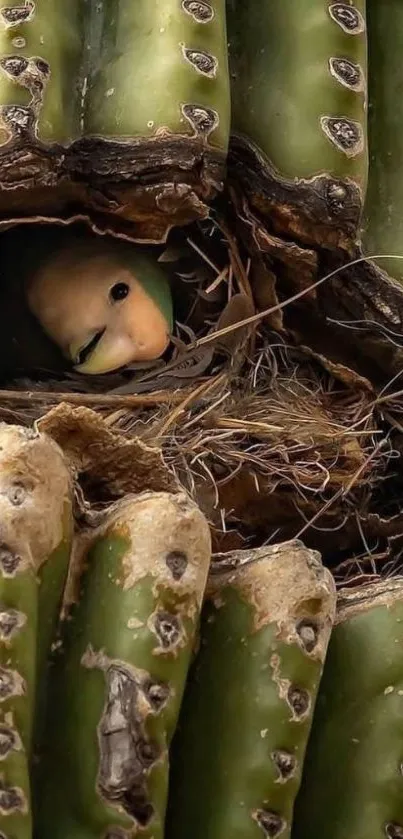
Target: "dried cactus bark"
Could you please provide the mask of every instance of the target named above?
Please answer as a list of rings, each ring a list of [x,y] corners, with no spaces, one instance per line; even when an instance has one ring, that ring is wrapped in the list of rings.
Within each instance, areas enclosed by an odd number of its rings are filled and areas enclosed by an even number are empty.
[[[59,447],[49,437],[22,428],[1,424],[0,429],[0,746],[0,836],[9,839],[32,839],[32,807],[30,785],[30,762],[32,755],[34,726],[43,713],[44,703],[43,687],[45,682],[47,660],[60,606],[68,565],[72,535],[72,511],[70,475]]]
[[[329,839],[344,839],[348,836],[360,839],[399,839],[403,834],[403,787],[402,766],[403,744],[402,716],[403,710],[403,577],[398,577],[340,591],[335,628],[331,638],[304,769],[303,782],[296,806],[295,839],[304,839],[324,835]]]
[[[293,0],[287,4],[279,0],[267,0],[257,8],[253,1],[229,0],[228,9],[232,103],[233,107],[230,179],[240,184],[252,207],[268,218],[276,233],[290,235],[301,243],[334,248],[355,242],[366,186],[367,160],[366,119],[366,29],[364,0],[357,0],[353,3],[335,3],[330,0]]]
[[[229,84],[224,0],[172,0],[150,4],[141,0],[70,2],[61,6],[57,0],[28,0],[23,4],[0,0],[0,163],[2,176],[0,186],[0,213],[4,217],[39,213],[50,216],[74,215],[84,207],[103,218],[105,226],[134,223],[131,235],[143,240],[162,240],[170,227],[207,214],[207,204],[221,187],[229,133]]]
[[[81,535],[68,587],[68,598],[76,602],[66,622],[62,646],[57,655],[52,679],[46,735],[38,782],[38,811],[35,823],[38,837],[57,839],[93,837],[119,839],[136,836],[162,838],[168,779],[168,750],[177,719],[189,663],[210,560],[210,532],[204,516],[184,494],[146,493],[117,503],[97,529]],[[83,561],[88,566],[81,577]]]
[[[264,836],[285,838],[290,836],[294,800],[299,786],[305,749],[335,609],[334,583],[330,573],[323,567],[317,554],[296,541],[277,546],[218,555],[213,561],[208,583],[206,607],[203,611],[200,648],[185,694],[177,733],[174,740],[167,835],[169,839],[257,839]]]

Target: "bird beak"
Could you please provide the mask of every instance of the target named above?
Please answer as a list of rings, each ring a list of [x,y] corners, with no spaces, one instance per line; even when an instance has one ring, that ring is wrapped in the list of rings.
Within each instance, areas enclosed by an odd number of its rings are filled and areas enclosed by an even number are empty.
[[[101,374],[117,370],[135,361],[152,360],[161,356],[169,343],[169,325],[166,319],[154,301],[146,295],[141,286],[137,285],[131,292],[130,299],[121,306],[112,307],[107,316],[105,327],[94,330],[79,341],[72,342],[69,347],[69,355],[78,372],[91,375]]]
[[[75,365],[75,369],[80,373],[92,375],[107,373],[129,364],[135,358],[135,349],[131,336],[127,334],[117,334],[113,331],[104,329],[95,333],[83,344],[77,347],[77,342],[69,346],[69,354]]]

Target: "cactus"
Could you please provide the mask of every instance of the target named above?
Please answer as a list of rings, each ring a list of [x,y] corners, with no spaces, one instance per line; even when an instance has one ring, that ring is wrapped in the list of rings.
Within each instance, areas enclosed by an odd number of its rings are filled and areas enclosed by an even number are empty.
[[[403,46],[403,12],[401,4],[395,0],[385,0],[381,3],[368,0],[369,80],[369,124],[370,158],[368,192],[365,210],[363,238],[364,252],[369,253],[402,254],[403,240],[403,185],[399,174],[403,153],[403,141],[398,108],[396,102],[396,93],[403,80],[401,57]],[[398,279],[403,280],[403,262],[396,260],[381,260],[379,266]]]
[[[0,509],[1,513],[0,544],[0,836],[9,839],[32,839],[32,808],[30,782],[30,762],[32,758],[35,722],[39,727],[44,708],[44,690],[47,663],[68,567],[72,529],[70,476],[59,447],[46,436],[17,427],[1,424],[0,429]]]
[[[68,143],[80,136],[80,115],[81,99],[78,70],[83,48],[83,12],[79,0],[74,0],[62,7],[53,1],[42,3],[27,2],[14,5],[3,0],[0,5],[0,44],[1,60],[0,90],[2,137],[2,146],[13,138],[15,145],[24,136],[31,136],[45,143]]]
[[[329,247],[343,246],[355,240],[366,186],[367,164],[366,120],[366,32],[364,0],[348,3],[333,3],[329,0],[294,0],[286,4],[280,0],[267,0],[256,9],[252,1],[229,0],[228,9],[232,103],[233,109],[232,130],[234,134],[230,159],[230,176],[238,181],[254,207],[269,218],[276,231],[297,237],[298,241]]]
[[[0,0],[0,56],[1,172],[0,209],[3,215],[39,212],[58,216],[71,213],[77,200],[101,215],[105,211],[139,225],[136,231],[140,239],[162,239],[173,222],[182,223],[207,212],[204,202],[211,199],[221,184],[229,133],[229,87],[224,0],[171,0],[163,5],[121,0],[118,4],[74,1],[61,5],[55,0],[12,5],[9,0]]]
[[[402,718],[403,708],[403,576],[340,591],[335,627],[330,643],[305,765],[303,781],[296,808],[295,839],[310,839],[321,836],[331,839],[381,839],[399,839],[403,834],[403,789],[402,766],[403,744]]]
[[[218,556],[213,562],[207,590],[207,603],[203,613],[200,648],[185,695],[177,733],[174,740],[167,837],[174,839],[258,839],[264,835],[284,839],[290,836],[293,804],[299,785],[304,754],[335,607],[334,583],[329,572],[323,568],[317,554],[304,548],[299,541],[272,547]]]
[[[146,839],[162,837],[168,778],[168,749],[175,727],[187,673],[210,560],[210,532],[205,518],[184,494],[147,493],[118,502],[97,529],[82,533],[76,546],[66,596],[74,605],[67,620],[52,674],[46,737],[38,771],[37,815],[35,825],[39,839],[85,839],[89,836],[120,839],[140,835]],[[88,569],[79,577],[84,562]]]

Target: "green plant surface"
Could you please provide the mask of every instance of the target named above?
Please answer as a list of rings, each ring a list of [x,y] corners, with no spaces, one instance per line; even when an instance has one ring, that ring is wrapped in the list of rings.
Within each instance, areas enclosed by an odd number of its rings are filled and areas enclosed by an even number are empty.
[[[403,735],[403,577],[397,577],[340,592],[335,627],[332,634],[315,714],[304,770],[303,782],[297,802],[293,839],[310,839],[324,835],[329,839],[400,839],[403,835],[403,778],[402,771]]]
[[[0,508],[1,526],[0,549],[0,835],[12,839],[32,839],[32,810],[30,772],[34,743],[34,729],[41,724],[46,701],[43,689],[46,681],[48,659],[60,609],[68,567],[72,537],[72,492],[70,475],[60,449],[50,438],[23,428],[1,424],[0,429]]]
[[[299,787],[305,750],[335,608],[335,592],[332,576],[322,566],[317,554],[304,548],[300,542],[290,542],[279,546],[218,556],[213,562],[202,621],[200,647],[186,690],[177,733],[174,738],[167,834],[168,839],[259,839],[264,835],[284,839],[290,836],[294,800]]]
[[[168,749],[175,728],[185,684],[210,561],[210,532],[205,518],[184,494],[147,493],[118,502],[106,515],[98,529],[80,534],[66,596],[71,608],[67,612],[52,675],[46,733],[37,778],[37,812],[35,828],[40,839],[123,839],[140,835],[146,839],[162,839],[168,782]]]

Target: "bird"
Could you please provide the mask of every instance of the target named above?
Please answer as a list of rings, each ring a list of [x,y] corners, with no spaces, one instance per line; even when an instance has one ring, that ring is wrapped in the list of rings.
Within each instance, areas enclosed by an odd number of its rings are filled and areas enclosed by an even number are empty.
[[[17,366],[35,366],[35,359],[40,357],[41,366],[60,369],[64,366],[86,375],[109,373],[137,361],[151,361],[163,355],[169,344],[173,325],[173,302],[168,276],[153,254],[144,248],[125,241],[95,234],[91,230],[65,227],[55,230],[53,226],[41,225],[35,230],[22,228],[1,235],[9,238],[8,243],[0,240],[0,320],[4,322],[1,328],[0,349],[9,336],[8,367],[13,356],[17,355]]]

